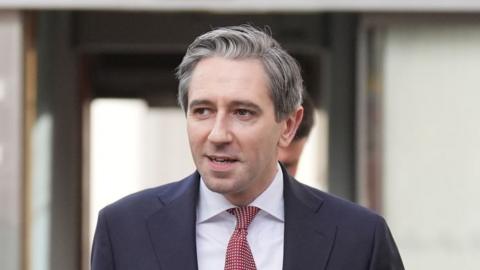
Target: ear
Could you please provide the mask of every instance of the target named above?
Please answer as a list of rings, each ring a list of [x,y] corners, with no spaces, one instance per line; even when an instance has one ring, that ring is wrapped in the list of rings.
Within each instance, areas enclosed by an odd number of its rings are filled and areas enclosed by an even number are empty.
[[[298,127],[300,124],[302,120],[303,116],[303,112],[304,110],[302,106],[299,106],[292,114],[282,121],[283,127],[282,126],[282,131],[278,144],[279,147],[286,147],[290,144],[294,137]]]

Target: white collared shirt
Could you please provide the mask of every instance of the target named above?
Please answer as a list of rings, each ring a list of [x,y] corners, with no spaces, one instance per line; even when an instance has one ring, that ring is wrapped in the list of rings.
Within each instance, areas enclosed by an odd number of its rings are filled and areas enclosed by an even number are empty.
[[[280,167],[277,163],[277,172],[270,186],[249,205],[262,209],[253,220],[248,229],[247,239],[249,243],[258,270],[275,270],[282,269],[283,263],[284,241],[284,211],[283,188],[283,175]],[[224,268],[227,245],[236,225],[236,218],[225,210],[235,207],[223,195],[209,190],[201,178],[199,193],[199,201],[197,206],[196,239],[198,270],[223,270]]]

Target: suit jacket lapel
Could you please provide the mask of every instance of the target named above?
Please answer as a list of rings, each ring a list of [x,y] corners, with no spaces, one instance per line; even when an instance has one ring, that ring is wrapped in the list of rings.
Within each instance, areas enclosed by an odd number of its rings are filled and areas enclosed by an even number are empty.
[[[313,193],[307,188],[289,176],[282,167],[284,176],[285,225],[284,250],[284,262],[283,269],[288,270],[301,269],[305,270],[312,269],[325,269],[336,237],[337,227],[321,215],[321,208],[324,200],[318,195]]]
[[[284,254],[283,270],[305,269],[325,269],[335,240],[337,230],[336,225],[332,223],[321,214],[323,199],[289,176],[282,166],[284,181],[285,221]],[[167,188],[158,196],[162,203],[162,207],[147,219],[147,228],[150,234],[153,246],[161,269],[172,269],[197,270],[196,243],[196,206],[198,195],[199,174],[195,173],[180,184],[172,188]]]
[[[174,188],[167,187],[162,194],[159,194],[159,199],[162,201],[163,205],[160,209],[147,219],[147,225],[155,252],[161,269],[174,269],[197,270],[196,243],[196,204],[198,193],[198,187],[199,177],[198,173],[194,173],[180,184],[179,189],[177,183]]]

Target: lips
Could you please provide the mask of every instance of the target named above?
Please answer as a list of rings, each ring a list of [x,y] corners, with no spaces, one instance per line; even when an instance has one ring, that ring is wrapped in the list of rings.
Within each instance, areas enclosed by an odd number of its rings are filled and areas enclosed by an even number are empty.
[[[214,162],[223,163],[230,163],[238,161],[236,158],[225,156],[219,156],[211,155],[207,155],[207,156],[210,160],[210,161]]]
[[[206,155],[206,156],[209,161],[209,166],[212,171],[223,172],[225,172],[233,169],[236,164],[239,160],[235,157],[231,156],[219,155]]]

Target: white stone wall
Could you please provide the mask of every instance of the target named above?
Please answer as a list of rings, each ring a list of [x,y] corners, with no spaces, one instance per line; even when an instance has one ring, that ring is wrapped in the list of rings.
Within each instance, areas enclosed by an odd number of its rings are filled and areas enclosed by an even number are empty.
[[[385,31],[383,62],[384,158],[384,195],[384,210],[398,243],[407,269],[434,269],[439,270],[456,269],[469,270],[480,269],[480,95],[480,23],[457,23],[453,20],[448,23],[410,23],[407,19],[402,23],[387,25]]]
[[[91,106],[91,113],[90,200],[90,228],[92,240],[96,224],[98,211],[105,206],[127,195],[140,190],[178,180],[192,173],[195,168],[192,161],[187,139],[185,117],[182,111],[178,108],[150,109],[143,100],[127,99],[96,99]]]
[[[13,270],[20,269],[21,255],[22,187],[22,110],[23,106],[22,77],[22,22],[20,13],[12,11],[10,12],[0,11],[0,135],[0,270]]]
[[[315,11],[344,11],[348,12],[357,11],[369,12],[374,11],[380,11],[384,12],[393,11],[445,11],[449,12],[454,11],[480,11],[480,2],[469,0],[444,0],[440,1],[430,0],[391,0],[387,1],[383,0],[264,0],[260,1],[244,0],[225,1],[211,0],[138,0],[134,1],[126,0],[0,0],[0,8],[17,9],[83,9],[138,10],[166,10],[168,11],[177,10],[228,11],[261,11],[281,11],[292,12],[304,11],[308,12]]]

